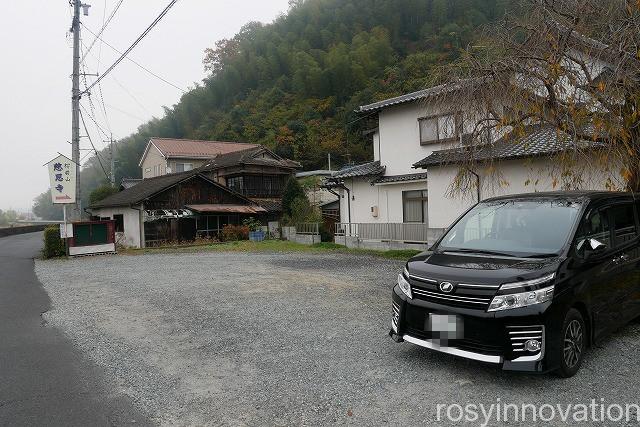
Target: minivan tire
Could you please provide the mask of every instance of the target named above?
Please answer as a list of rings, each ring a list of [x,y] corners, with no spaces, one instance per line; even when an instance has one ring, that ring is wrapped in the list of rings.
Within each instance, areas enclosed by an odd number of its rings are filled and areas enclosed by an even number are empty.
[[[560,342],[558,347],[560,366],[557,373],[560,377],[567,378],[576,374],[580,368],[583,360],[587,342],[586,329],[585,323],[582,315],[576,308],[571,308],[566,315],[563,324],[560,337]]]

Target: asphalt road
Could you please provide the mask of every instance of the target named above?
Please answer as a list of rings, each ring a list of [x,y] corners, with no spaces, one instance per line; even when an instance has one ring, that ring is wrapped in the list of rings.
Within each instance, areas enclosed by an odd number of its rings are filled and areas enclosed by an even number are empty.
[[[41,248],[42,232],[0,238],[0,425],[15,426],[32,426],[147,425],[147,421],[132,405],[126,396],[112,392],[113,388],[104,381],[101,370],[83,358],[61,331],[46,325],[41,314],[50,310],[50,300],[34,273],[34,259]]]
[[[566,380],[550,375],[530,375],[502,372],[496,367],[433,352],[407,343],[395,344],[388,336],[391,314],[391,286],[404,263],[363,256],[331,254],[212,252],[192,252],[80,258],[69,261],[37,261],[36,272],[53,301],[53,308],[44,318],[67,333],[86,356],[95,362],[153,421],[163,425],[280,425],[284,426],[344,424],[363,425],[461,425],[438,418],[438,404],[522,404],[545,405],[590,404],[593,399],[610,404],[640,404],[637,362],[640,358],[640,324],[634,323],[618,332],[602,346],[590,350],[579,374]],[[527,426],[536,424],[529,419],[511,424]],[[595,421],[580,425],[614,425]],[[503,425],[494,418],[487,425]],[[566,425],[557,418],[551,425]]]

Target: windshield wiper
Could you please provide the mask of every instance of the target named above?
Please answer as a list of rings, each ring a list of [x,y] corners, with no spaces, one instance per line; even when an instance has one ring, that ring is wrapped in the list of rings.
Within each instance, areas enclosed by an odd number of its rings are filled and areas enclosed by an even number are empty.
[[[558,254],[556,253],[540,253],[538,254],[534,254],[526,256],[525,258],[553,258],[558,256]]]
[[[514,257],[514,255],[502,252],[487,250],[478,249],[456,248],[448,249],[444,248],[442,252],[447,252],[472,253],[483,254],[500,256],[513,257]]]

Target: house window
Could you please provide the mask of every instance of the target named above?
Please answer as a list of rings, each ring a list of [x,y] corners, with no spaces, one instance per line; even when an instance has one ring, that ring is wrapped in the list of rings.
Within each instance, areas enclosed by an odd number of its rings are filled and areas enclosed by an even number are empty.
[[[176,163],[176,172],[184,172],[189,171],[193,169],[193,163]]]
[[[403,222],[408,223],[427,223],[427,213],[428,203],[427,190],[419,190],[415,191],[405,191],[402,193],[403,197]]]
[[[462,131],[462,117],[461,113],[453,113],[447,114],[421,118],[419,119],[420,141],[421,145],[440,142],[451,141],[455,140]]]
[[[227,178],[226,183],[227,181],[227,187],[236,192],[241,193],[243,192],[244,182],[244,181],[242,176],[239,176],[235,177],[231,177]]]
[[[114,213],[113,218],[115,222],[115,232],[124,232],[124,225],[123,214],[115,214]]]

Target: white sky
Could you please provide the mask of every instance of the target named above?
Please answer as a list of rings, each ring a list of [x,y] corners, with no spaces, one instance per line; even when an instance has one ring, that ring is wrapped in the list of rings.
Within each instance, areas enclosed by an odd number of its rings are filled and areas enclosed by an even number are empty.
[[[68,0],[21,0],[3,3],[0,18],[0,51],[2,62],[0,69],[0,156],[2,163],[0,170],[0,209],[13,208],[22,212],[30,208],[34,197],[48,188],[48,177],[44,164],[60,152],[71,157],[71,121],[70,104],[72,53],[72,38],[68,31],[71,21]],[[128,56],[177,86],[186,89],[205,77],[202,64],[204,48],[213,46],[216,40],[233,36],[248,21],[270,22],[287,9],[288,0],[180,0],[136,48]],[[161,117],[163,105],[171,106],[179,100],[181,92],[150,75],[125,59],[103,82],[102,86],[107,115],[114,137],[121,138],[135,131],[138,126],[154,116]],[[116,15],[101,37],[121,51],[127,48],[170,1],[124,0]],[[81,21],[96,33],[102,25],[104,8],[108,17],[118,0],[86,0],[91,5],[90,14]],[[101,53],[100,71],[104,71],[119,55],[98,41],[87,57],[88,73],[96,73],[97,55]],[[102,138],[85,116],[92,139],[98,149],[105,147]],[[96,87],[92,92],[100,124],[105,126],[98,104],[99,94]],[[81,36],[86,46],[92,42],[93,36],[85,30]],[[91,147],[88,140],[82,137],[81,148]],[[88,101],[84,98],[82,104],[89,110]]]

